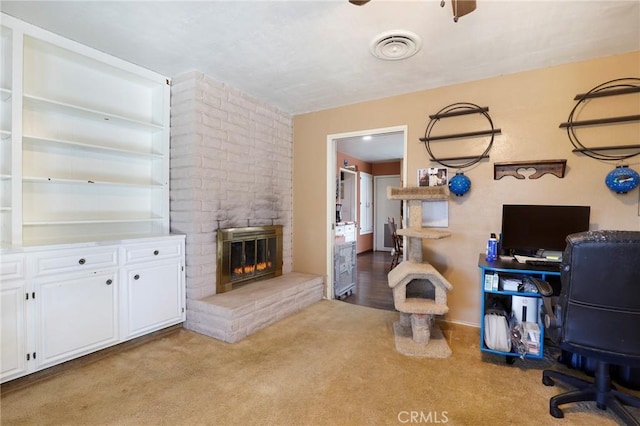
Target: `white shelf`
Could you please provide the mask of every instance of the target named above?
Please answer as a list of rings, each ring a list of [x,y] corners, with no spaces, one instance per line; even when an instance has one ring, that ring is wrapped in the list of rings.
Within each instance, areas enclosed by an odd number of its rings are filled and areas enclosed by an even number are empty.
[[[71,225],[94,224],[123,223],[134,223],[155,222],[162,221],[163,217],[133,217],[129,218],[100,218],[76,220],[72,219],[66,220],[58,220],[24,221],[23,226],[39,226],[62,225]]]
[[[12,95],[12,91],[9,89],[4,88],[0,88],[0,99],[1,101],[5,101],[11,99]]]
[[[9,130],[0,129],[0,139],[2,140],[6,140],[10,141],[11,139],[12,132]]]
[[[72,149],[86,150],[99,152],[103,152],[109,154],[127,156],[144,157],[160,159],[164,157],[164,155],[160,154],[115,148],[96,144],[67,140],[52,138],[46,138],[28,135],[24,135],[23,138],[24,142],[47,144],[57,144]]]
[[[102,185],[113,186],[119,186],[135,188],[147,188],[154,189],[163,188],[163,184],[156,184],[130,181],[128,182],[104,181],[94,180],[89,179],[85,180],[80,179],[58,178],[28,176],[24,176],[22,182],[40,184],[56,184],[79,185],[93,185],[98,186]]]
[[[129,117],[122,116],[106,112],[66,103],[33,95],[29,95],[25,93],[23,97],[25,107],[39,108],[59,111],[68,114],[72,114],[84,118],[101,121],[112,122],[117,126],[125,126],[134,128],[161,131],[166,127],[160,124]]]

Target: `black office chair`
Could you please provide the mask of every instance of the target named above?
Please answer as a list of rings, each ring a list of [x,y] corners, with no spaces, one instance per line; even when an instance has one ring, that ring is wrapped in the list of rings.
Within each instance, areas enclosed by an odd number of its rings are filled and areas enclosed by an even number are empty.
[[[551,330],[557,329],[557,338],[560,348],[569,352],[594,359],[597,364],[593,382],[552,370],[544,370],[542,379],[543,385],[552,386],[556,379],[578,388],[550,398],[550,413],[553,417],[562,418],[564,414],[558,405],[581,401],[595,401],[600,409],[610,408],[628,425],[640,425],[638,418],[634,417],[623,405],[640,407],[640,399],[620,391],[611,383],[610,365],[640,367],[640,232],[624,231],[590,231],[567,236],[567,244],[563,257],[563,268],[561,274],[561,290],[556,306],[550,306],[550,297],[544,297],[545,326]],[[543,295],[549,296],[549,291],[540,291]]]

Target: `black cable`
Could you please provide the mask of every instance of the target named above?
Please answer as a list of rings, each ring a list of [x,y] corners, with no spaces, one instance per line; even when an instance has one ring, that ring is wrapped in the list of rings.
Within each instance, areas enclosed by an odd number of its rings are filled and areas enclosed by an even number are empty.
[[[589,99],[590,95],[606,90],[618,88],[631,88],[640,87],[640,78],[619,78],[603,83],[593,88],[582,96],[571,111],[567,123],[567,133],[571,143],[575,148],[580,150],[584,155],[598,160],[607,161],[621,161],[635,156],[640,154],[640,149],[638,152],[629,154],[605,154],[601,152],[594,151],[583,145],[579,140],[575,131],[573,118],[576,111],[582,103]]]
[[[446,167],[462,169],[463,168],[469,167],[479,162],[487,155],[491,148],[493,143],[495,134],[492,120],[487,111],[483,110],[480,106],[472,103],[462,102],[460,103],[455,103],[447,106],[438,111],[430,121],[425,131],[424,144],[431,160],[436,162]],[[462,164],[450,164],[436,158],[431,150],[429,137],[434,126],[440,119],[439,115],[450,113],[459,110],[471,110],[476,111],[484,115],[487,119],[491,127],[491,139],[485,151],[477,157],[466,163]]]

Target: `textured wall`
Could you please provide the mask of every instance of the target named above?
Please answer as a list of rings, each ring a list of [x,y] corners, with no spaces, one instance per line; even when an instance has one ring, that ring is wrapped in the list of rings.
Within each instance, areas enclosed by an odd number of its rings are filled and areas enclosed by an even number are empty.
[[[174,77],[171,90],[171,137],[170,190],[171,232],[186,234],[187,300],[198,299],[215,293],[216,277],[216,232],[217,228],[278,224],[283,225],[283,273],[290,272],[292,263],[292,123],[291,116],[261,101],[194,71]]]

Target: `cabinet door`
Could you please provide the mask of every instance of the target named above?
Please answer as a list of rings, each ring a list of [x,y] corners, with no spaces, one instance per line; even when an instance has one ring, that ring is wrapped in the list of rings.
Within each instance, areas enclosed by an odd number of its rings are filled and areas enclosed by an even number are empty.
[[[139,265],[125,269],[126,279],[126,310],[125,319],[127,326],[125,333],[126,338],[137,336],[171,325],[184,321],[184,297],[182,289],[183,276],[182,263],[177,259],[173,261],[167,261],[163,263],[156,262]]]
[[[36,282],[37,328],[37,362],[39,368],[48,367],[111,345],[118,342],[117,299],[117,272],[113,270],[73,276],[63,275]]]
[[[27,336],[25,300],[25,282],[22,280],[3,280],[1,284],[0,293],[0,311],[1,315],[0,344],[0,380],[3,381],[15,378],[26,374],[28,365],[27,360],[27,353],[26,336]]]

